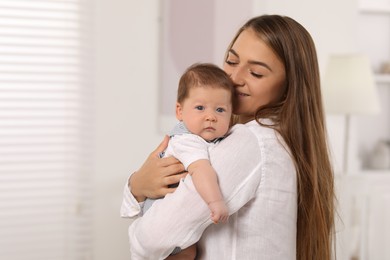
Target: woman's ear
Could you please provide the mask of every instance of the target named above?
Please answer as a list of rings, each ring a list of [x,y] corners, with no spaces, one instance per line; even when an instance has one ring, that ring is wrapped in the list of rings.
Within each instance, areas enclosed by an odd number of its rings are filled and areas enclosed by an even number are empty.
[[[176,105],[176,116],[177,120],[181,121],[182,119],[182,108],[181,104],[177,102]]]

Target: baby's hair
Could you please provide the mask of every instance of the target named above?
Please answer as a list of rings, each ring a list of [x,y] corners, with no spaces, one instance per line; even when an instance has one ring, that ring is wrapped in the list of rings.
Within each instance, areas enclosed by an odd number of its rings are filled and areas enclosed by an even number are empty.
[[[177,102],[181,103],[187,98],[189,94],[189,90],[194,87],[205,87],[220,88],[228,90],[231,94],[231,101],[234,105],[234,84],[228,75],[222,69],[215,65],[210,63],[195,63],[186,70],[180,79],[178,88],[177,97]]]

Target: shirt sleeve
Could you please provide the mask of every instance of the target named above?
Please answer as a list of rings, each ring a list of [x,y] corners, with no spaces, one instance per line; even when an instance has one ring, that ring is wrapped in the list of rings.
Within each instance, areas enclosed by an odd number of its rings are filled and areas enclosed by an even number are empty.
[[[143,202],[139,203],[135,198],[131,192],[128,186],[128,182],[131,176],[131,174],[125,185],[123,193],[123,198],[120,211],[120,216],[124,218],[135,217],[139,215],[143,206]]]
[[[174,193],[168,194],[165,198],[154,203],[144,216],[135,220],[129,227],[129,240],[132,259],[165,259],[176,246],[185,248],[197,242],[205,229],[211,224],[209,209],[194,187],[191,177],[187,176],[180,184]],[[243,125],[238,125],[232,128],[230,135],[210,150],[210,161],[217,173],[222,193],[229,209],[229,214],[233,214],[254,197],[261,180],[261,159],[263,155],[261,151],[257,137]]]
[[[167,155],[171,155],[178,159],[182,163],[187,171],[189,165],[194,162],[201,159],[205,159],[209,160],[209,156],[208,149],[209,144],[205,140],[198,136],[193,134],[183,134],[177,135],[172,137],[169,142],[169,146],[167,149]]]

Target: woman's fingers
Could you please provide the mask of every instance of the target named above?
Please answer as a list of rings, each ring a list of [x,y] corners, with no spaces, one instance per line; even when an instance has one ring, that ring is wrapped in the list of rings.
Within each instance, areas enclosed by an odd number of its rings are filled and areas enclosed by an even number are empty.
[[[159,145],[148,157],[139,170],[132,175],[129,184],[134,195],[138,201],[142,201],[145,197],[154,198],[165,196],[168,192],[172,192],[176,189],[168,186],[179,182],[181,178],[185,178],[185,173],[181,173],[184,171],[184,167],[175,157],[160,158],[159,154],[166,149],[170,138],[166,135],[163,140]]]
[[[164,167],[171,166],[169,165],[179,164],[180,162],[180,161],[176,159],[176,158],[172,156],[167,156],[169,157],[166,157],[159,159],[159,166]]]
[[[163,188],[162,190],[161,188],[161,192],[160,196],[164,196],[169,193],[173,193],[176,189],[177,188]]]
[[[159,168],[161,169],[160,174],[164,177],[177,174],[182,172],[184,171],[184,167],[182,163],[175,158],[170,156],[170,157],[163,158],[159,159],[157,163]]]
[[[169,193],[173,193],[176,189],[177,187],[176,183],[177,185],[180,181],[182,179],[187,175],[187,172],[181,172],[183,173],[168,176],[163,179],[163,184],[159,190],[158,195],[161,196],[159,197],[164,196]]]
[[[163,140],[159,145],[152,153],[154,156],[159,157],[162,152],[167,148],[169,141],[169,137],[166,135],[165,135]]]
[[[187,174],[187,172],[183,172],[178,174],[168,176],[164,178],[164,185],[168,185],[167,186],[178,183],[180,180],[184,178]]]

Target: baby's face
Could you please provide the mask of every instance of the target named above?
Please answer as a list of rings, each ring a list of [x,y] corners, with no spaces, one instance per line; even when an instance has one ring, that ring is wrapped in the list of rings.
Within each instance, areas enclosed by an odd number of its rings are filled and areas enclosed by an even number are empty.
[[[191,89],[189,93],[189,97],[184,100],[181,105],[178,102],[176,110],[177,119],[183,121],[188,130],[192,133],[200,136],[204,139],[208,141],[224,136],[227,132],[229,128],[230,119],[232,114],[231,93],[230,91],[220,88],[214,88],[206,86],[204,87],[196,87]]]

